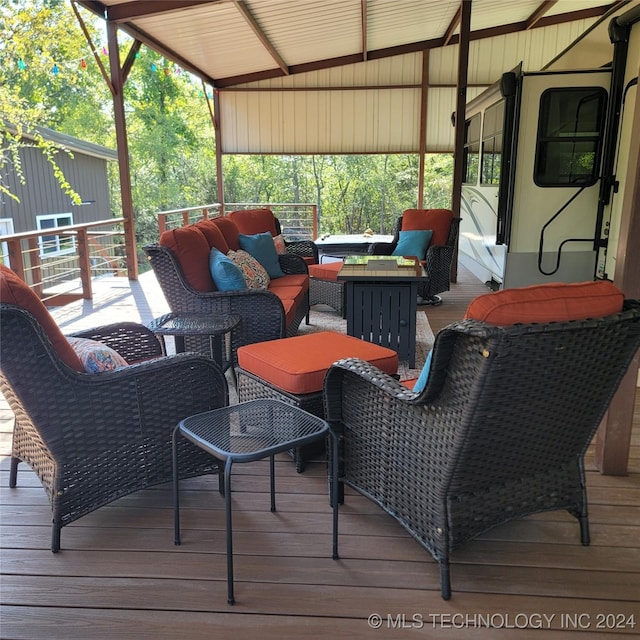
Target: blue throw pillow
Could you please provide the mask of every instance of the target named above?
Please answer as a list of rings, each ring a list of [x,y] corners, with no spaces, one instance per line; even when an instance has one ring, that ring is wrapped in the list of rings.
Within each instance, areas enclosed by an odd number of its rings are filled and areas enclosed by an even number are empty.
[[[432,230],[410,230],[399,232],[399,240],[397,245],[391,254],[397,256],[415,256],[420,260],[424,260],[433,232]]]
[[[238,266],[219,250],[214,247],[210,250],[209,265],[212,278],[218,290],[223,291],[246,289],[247,285],[243,276],[242,272]]]
[[[250,235],[239,234],[239,240],[240,248],[248,253],[256,259],[265,269],[271,278],[276,278],[284,276],[280,264],[272,235],[268,232]]]
[[[415,384],[414,383],[413,391],[419,393],[423,391],[426,386],[428,380],[432,358],[433,348],[429,353],[423,366],[423,368]]]

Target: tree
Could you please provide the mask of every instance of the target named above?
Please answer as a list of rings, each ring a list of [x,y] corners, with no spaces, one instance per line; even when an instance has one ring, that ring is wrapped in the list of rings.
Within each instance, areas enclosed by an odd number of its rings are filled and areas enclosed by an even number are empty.
[[[97,89],[95,65],[87,64],[92,54],[79,28],[75,28],[76,21],[69,4],[60,0],[13,0],[0,5],[0,30],[3,34],[3,41],[0,47],[0,133],[2,140],[0,151],[0,193],[16,198],[9,190],[5,179],[9,170],[15,171],[21,181],[25,179],[21,169],[19,153],[22,146],[34,146],[40,149],[49,162],[62,189],[75,202],[80,202],[79,197],[65,178],[56,161],[57,154],[66,152],[44,138],[38,127],[45,126],[79,137],[92,131],[91,141],[103,144],[108,136],[108,117],[103,108],[105,95]],[[103,141],[95,137],[103,132]]]

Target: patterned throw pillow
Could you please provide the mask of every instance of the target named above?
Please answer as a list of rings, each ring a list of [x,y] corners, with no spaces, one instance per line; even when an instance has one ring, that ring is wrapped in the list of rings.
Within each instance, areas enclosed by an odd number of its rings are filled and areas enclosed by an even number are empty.
[[[247,252],[243,250],[234,251],[232,249],[227,255],[241,270],[248,288],[261,289],[267,289],[271,281],[267,272],[261,264]]]
[[[283,235],[279,234],[273,238],[273,241],[278,255],[286,255],[287,251],[285,240]]]
[[[78,356],[84,367],[86,373],[98,373],[106,371],[111,371],[121,367],[128,366],[128,362],[117,352],[106,345],[100,342],[84,338],[68,337],[67,339]]]

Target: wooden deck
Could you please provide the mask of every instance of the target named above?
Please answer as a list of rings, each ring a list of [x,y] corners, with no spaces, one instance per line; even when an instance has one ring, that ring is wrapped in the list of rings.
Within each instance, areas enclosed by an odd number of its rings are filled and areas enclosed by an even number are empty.
[[[440,598],[438,565],[399,525],[370,502],[348,490],[340,521],[340,560],[331,560],[331,512],[327,499],[325,471],[321,463],[312,463],[298,476],[288,456],[277,462],[277,513],[269,512],[268,463],[237,465],[234,472],[234,533],[237,605],[226,604],[224,509],[215,478],[198,478],[183,483],[183,545],[173,546],[171,489],[168,485],[139,492],[92,513],[62,530],[62,552],[50,553],[50,512],[46,496],[34,474],[22,464],[17,489],[8,489],[11,420],[5,408],[0,416],[1,574],[1,637],[5,639],[105,639],[318,638],[389,638],[421,629],[425,637],[562,639],[578,631],[586,638],[640,637],[640,405],[637,401],[628,477],[601,476],[588,456],[588,482],[592,541],[589,547],[580,546],[578,523],[565,511],[541,514],[500,526],[453,554],[452,576],[453,598],[446,603]],[[122,318],[146,321],[166,310],[152,279],[145,274],[133,287],[127,281],[80,308],[55,311],[65,332]],[[463,270],[441,307],[427,310],[433,331],[462,316],[469,300],[486,289]]]

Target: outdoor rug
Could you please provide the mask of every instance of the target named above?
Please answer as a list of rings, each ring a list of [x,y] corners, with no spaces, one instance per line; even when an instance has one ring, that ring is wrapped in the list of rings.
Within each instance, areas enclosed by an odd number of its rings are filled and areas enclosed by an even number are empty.
[[[434,340],[434,336],[424,311],[418,309],[416,321],[416,360],[414,369],[410,369],[407,362],[400,362],[398,371],[401,381],[418,377],[428,353],[432,347]],[[325,305],[315,305],[310,311],[310,324],[306,325],[304,319],[299,328],[298,334],[313,333],[321,331],[332,331],[346,333],[346,319],[342,319],[332,308]]]

